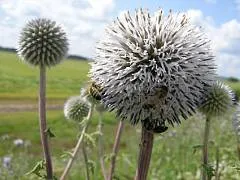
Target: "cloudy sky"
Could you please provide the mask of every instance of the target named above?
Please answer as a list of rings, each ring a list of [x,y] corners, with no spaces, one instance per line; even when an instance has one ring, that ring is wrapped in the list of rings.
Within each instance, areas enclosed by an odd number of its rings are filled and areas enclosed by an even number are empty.
[[[69,38],[70,44],[70,54],[75,54],[90,57],[94,57],[94,51],[95,43],[103,36],[104,27],[124,11],[128,10],[132,12],[138,7],[148,8],[152,13],[162,7],[166,13],[170,9],[176,12],[186,12],[191,18],[192,23],[202,26],[212,42],[213,49],[216,57],[216,62],[218,66],[218,74],[224,76],[235,76],[240,78],[240,0],[153,0],[0,0],[0,46],[12,47],[16,47],[19,32],[26,22],[30,19],[37,17],[45,17],[53,19],[64,26]]]

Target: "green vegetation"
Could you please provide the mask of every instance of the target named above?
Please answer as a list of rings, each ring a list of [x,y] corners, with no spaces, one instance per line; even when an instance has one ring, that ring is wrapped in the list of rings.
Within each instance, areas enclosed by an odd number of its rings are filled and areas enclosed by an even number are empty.
[[[203,118],[200,114],[196,115],[175,128],[171,128],[165,133],[161,135],[156,135],[149,175],[149,179],[154,180],[195,180],[200,179],[201,161],[201,150],[202,136],[204,123]],[[31,112],[18,112],[12,113],[0,112],[0,168],[1,174],[0,179],[16,180],[27,180],[31,179],[35,180],[37,176],[24,176],[42,158],[38,126],[38,115],[36,110]],[[0,52],[0,106],[11,103],[22,104],[31,104],[37,102],[38,76],[36,68],[29,68],[19,60],[15,54]],[[231,117],[226,115],[223,119],[213,119],[210,143],[210,156],[209,162],[215,165],[216,161],[216,148],[219,147],[220,153],[219,160],[220,164],[221,179],[235,180],[240,179],[240,164],[237,155],[237,143],[235,135],[232,129]],[[76,61],[66,60],[60,65],[48,72],[48,77],[47,91],[49,102],[61,104],[70,96],[79,94],[80,87],[86,82],[89,66],[86,61]],[[59,177],[67,162],[67,157],[62,156],[66,151],[70,151],[74,147],[77,140],[78,128],[75,123],[65,120],[62,110],[47,112],[47,120],[52,132],[56,135],[51,141],[54,169],[55,173]],[[120,146],[121,146],[118,158],[117,157],[116,179],[126,180],[134,178],[139,142],[140,132],[140,128],[136,127],[132,127],[126,123]],[[104,113],[104,140],[106,157],[109,157],[112,149],[117,121],[113,113]],[[80,153],[79,159],[70,172],[71,176],[70,180],[80,180],[84,179],[84,166],[82,157]],[[90,145],[88,151],[91,160],[95,161],[95,179],[101,180],[100,168],[98,163],[96,150]],[[12,173],[7,173],[2,166],[3,157],[12,156]],[[13,143],[14,140],[20,138],[30,145],[21,147],[16,147]],[[97,113],[94,114],[90,128],[90,132],[96,131],[97,126]],[[240,91],[240,82],[230,84],[233,88]],[[107,163],[109,158],[105,158]]]
[[[35,100],[38,95],[38,69],[35,67],[28,67],[14,53],[0,52],[0,100],[12,99],[19,100]],[[74,94],[79,94],[79,89],[88,79],[87,75],[89,67],[88,61],[76,61],[68,59],[59,65],[47,72],[47,99],[65,99]]]
[[[184,179],[189,180],[199,179],[200,167],[201,151],[199,147],[202,142],[201,136],[204,122],[201,117],[196,116],[183,122],[181,126],[173,128],[161,135],[156,135],[151,167],[150,174],[151,179],[158,179],[160,176],[162,180]],[[22,112],[13,114],[1,113],[0,128],[1,141],[0,152],[0,157],[7,156],[12,156],[13,162],[14,173],[21,179],[25,176],[22,176],[31,169],[41,158],[41,149],[39,137],[37,116],[37,112]],[[211,132],[210,157],[210,162],[214,165],[216,159],[215,156],[217,145],[220,149],[220,160],[222,179],[239,179],[240,177],[238,170],[239,166],[237,157],[236,146],[236,139],[231,126],[231,120],[227,118],[224,120],[214,119]],[[66,151],[70,151],[74,147],[77,140],[78,128],[75,123],[65,120],[62,111],[52,111],[47,114],[49,124],[56,137],[51,139],[51,144],[55,170],[56,174],[60,175],[66,163],[66,158],[61,157]],[[140,128],[127,125],[124,131],[120,146],[121,146],[116,169],[116,176],[121,179],[133,179],[135,173],[135,169],[137,157],[137,152],[140,133]],[[117,123],[113,115],[107,113],[104,117],[104,138],[106,155],[110,156],[112,145],[114,140],[114,136]],[[72,180],[84,179],[84,165],[81,155],[70,173]],[[31,142],[30,147],[14,147],[13,140],[18,138]],[[98,162],[97,157],[97,151],[90,147],[89,151],[91,160]],[[89,130],[94,132],[97,127],[97,117],[96,112]],[[99,175],[97,179],[102,179],[100,173],[99,167],[95,163],[96,169],[96,174]],[[8,176],[8,180],[15,179],[11,176]],[[10,136],[4,139],[4,135]],[[34,175],[31,179],[37,179]],[[26,180],[31,177],[27,176]],[[23,166],[18,165],[23,163]]]

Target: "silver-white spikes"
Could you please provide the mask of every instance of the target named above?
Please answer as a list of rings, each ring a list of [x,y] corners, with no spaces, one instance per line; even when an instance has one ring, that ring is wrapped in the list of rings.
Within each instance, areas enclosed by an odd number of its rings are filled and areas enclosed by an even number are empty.
[[[181,16],[171,12],[165,17],[162,10],[157,11],[152,17],[147,10],[138,9],[133,16],[128,12],[109,25],[106,30],[105,35],[98,44],[97,49],[97,54],[94,63],[92,63],[91,72],[92,81],[103,87],[102,94],[102,102],[111,110],[116,110],[118,115],[124,119],[129,119],[133,125],[141,121],[153,127],[162,125],[166,121],[173,125],[175,123],[180,123],[180,116],[186,118],[193,113],[199,102],[199,98],[202,94],[205,86],[210,86],[213,82],[215,74],[215,67],[212,52],[210,48],[209,41],[199,29],[199,28],[191,25],[185,15]]]

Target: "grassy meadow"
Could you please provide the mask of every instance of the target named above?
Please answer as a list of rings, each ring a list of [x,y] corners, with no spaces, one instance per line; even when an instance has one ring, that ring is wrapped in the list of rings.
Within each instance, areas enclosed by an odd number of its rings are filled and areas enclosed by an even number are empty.
[[[202,135],[204,128],[204,118],[201,114],[197,114],[184,122],[180,126],[170,127],[168,131],[160,135],[156,134],[149,174],[149,180],[195,180],[200,179],[201,165],[201,153]],[[24,111],[18,112],[0,112],[0,180],[33,180],[38,179],[33,175],[25,175],[42,157],[38,124],[38,115],[37,110],[29,111]],[[17,58],[16,54],[4,52],[0,52],[0,107],[17,104],[23,105],[36,104],[38,95],[38,72],[37,68],[26,65]],[[210,147],[210,162],[215,169],[216,160],[219,161],[220,180],[236,180],[240,179],[240,165],[237,153],[237,140],[232,128],[231,113],[223,117],[213,120],[211,126],[210,138],[211,142]],[[89,68],[87,61],[66,60],[54,68],[48,70],[47,75],[47,103],[63,105],[65,101],[69,96],[78,95],[81,87],[85,84],[88,79],[87,75]],[[49,126],[56,136],[50,140],[52,151],[54,170],[57,177],[60,176],[67,162],[66,152],[71,150],[76,144],[78,132],[78,126],[72,122],[65,120],[62,110],[47,111],[47,118]],[[131,126],[126,122],[120,145],[121,147],[117,160],[115,180],[128,180],[134,178],[139,144],[140,128]],[[104,128],[103,126],[106,161],[106,165],[109,166],[109,158],[111,151],[118,122],[113,113],[106,112],[104,115]],[[92,179],[99,180],[103,179],[101,175],[97,155],[96,147],[89,145],[88,150],[89,157],[92,162],[93,172]],[[85,171],[83,162],[83,158],[79,152],[79,158],[74,165],[70,173],[69,180],[85,180],[84,175]],[[91,122],[89,132],[96,131],[98,120],[98,114],[95,112]],[[12,161],[9,169],[4,168],[3,163],[4,157],[11,157]],[[226,82],[235,90],[240,92],[240,83],[234,83]],[[17,146],[12,142],[17,139],[21,139],[25,142],[23,146]],[[219,150],[219,156],[217,156],[217,150]]]

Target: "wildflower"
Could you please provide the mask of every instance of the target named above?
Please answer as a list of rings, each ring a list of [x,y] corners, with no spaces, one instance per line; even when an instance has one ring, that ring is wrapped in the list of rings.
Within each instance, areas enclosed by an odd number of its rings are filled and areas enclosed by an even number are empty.
[[[24,141],[21,139],[15,139],[13,142],[14,145],[20,147],[18,146],[23,146],[24,145]]]
[[[79,122],[85,117],[87,117],[90,107],[90,106],[89,102],[84,99],[80,96],[75,96],[68,99],[64,106],[64,114],[67,119],[73,120]]]
[[[7,156],[3,157],[3,167],[9,169],[11,167],[11,163],[12,159],[10,156]]]
[[[63,58],[66,54],[68,50],[68,42],[66,37],[66,33],[63,30],[61,26],[57,25],[55,21],[52,21],[48,19],[40,18],[41,19],[36,19],[29,21],[21,33],[19,42],[19,46],[17,50],[18,54],[22,60],[32,65],[37,66],[41,65],[50,67],[59,63]]]
[[[190,24],[188,19],[185,15],[175,14],[171,12],[165,17],[162,10],[157,11],[152,18],[147,10],[138,9],[133,16],[128,12],[107,27],[104,38],[99,41],[97,48],[97,54],[95,60],[91,68],[91,77],[94,82],[102,87],[101,99],[105,106],[112,110],[116,110],[118,116],[124,119],[129,119],[132,124],[136,124],[140,121],[149,129],[155,129],[156,127],[162,131],[166,130],[165,121],[173,125],[180,122],[180,115],[185,119],[194,112],[199,102],[199,98],[204,92],[204,87],[212,85],[215,75],[215,66],[213,62],[213,56],[210,47],[209,41],[200,30],[200,29]]]
[[[232,90],[226,85],[218,81],[216,83],[211,86],[213,87],[207,88],[206,87],[206,91],[204,95],[200,104],[200,108],[199,108],[202,113],[208,116],[218,116],[222,115],[228,111],[233,105],[233,101],[234,101]]]

